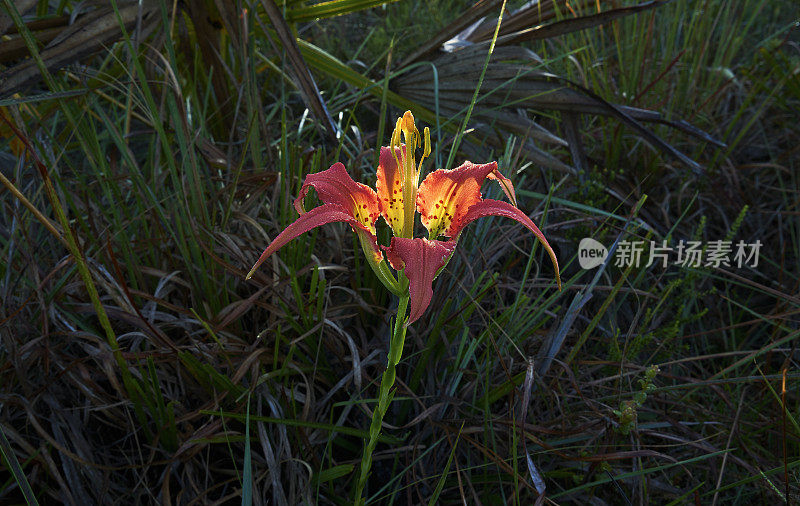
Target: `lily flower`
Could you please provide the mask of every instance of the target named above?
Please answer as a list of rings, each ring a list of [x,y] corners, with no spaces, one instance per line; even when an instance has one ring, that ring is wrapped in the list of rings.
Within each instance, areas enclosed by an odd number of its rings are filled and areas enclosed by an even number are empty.
[[[559,290],[561,286],[557,257],[540,230],[526,214],[517,208],[513,184],[499,172],[496,162],[477,164],[467,162],[452,170],[441,169],[433,171],[419,184],[423,160],[431,153],[429,128],[424,128],[424,138],[415,126],[413,115],[408,110],[397,122],[390,145],[381,149],[377,171],[376,190],[352,180],[340,162],[327,170],[307,176],[294,206],[301,216],[277,236],[262,254],[247,277],[269,256],[291,240],[315,227],[332,222],[347,222],[358,235],[370,266],[384,285],[397,295],[410,297],[410,310],[407,325],[421,318],[433,298],[432,283],[451,258],[462,230],[471,222],[484,216],[501,216],[514,219],[530,230],[543,244],[553,263]],[[510,202],[482,198],[480,188],[486,179],[497,180]],[[395,234],[388,246],[378,246],[375,232],[375,222],[381,215]],[[323,205],[307,212],[301,207],[304,197],[313,185]],[[428,238],[413,238],[416,212],[420,213],[420,221],[428,232]],[[415,160],[415,150],[422,147],[424,151],[418,165]],[[383,252],[392,268],[400,273],[397,279],[388,268]]]
[[[380,213],[376,191],[361,183],[356,182],[350,177],[342,163],[336,163],[328,169],[317,173],[308,175],[294,204],[296,211],[300,214],[299,218],[280,233],[267,247],[247,275],[246,279],[250,278],[261,264],[270,256],[289,242],[302,234],[322,225],[335,222],[347,222],[358,236],[363,250],[368,262],[382,283],[394,293],[399,294],[400,290],[396,280],[388,268],[377,243],[375,223]],[[306,212],[303,206],[304,199],[311,187],[315,189],[323,205]]]

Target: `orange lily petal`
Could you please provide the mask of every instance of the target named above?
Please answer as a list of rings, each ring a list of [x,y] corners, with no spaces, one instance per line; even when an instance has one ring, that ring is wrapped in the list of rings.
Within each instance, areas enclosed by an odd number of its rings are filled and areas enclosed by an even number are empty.
[[[361,183],[356,182],[350,177],[342,163],[336,163],[326,170],[308,175],[305,180],[298,197],[293,204],[300,215],[304,214],[303,201],[310,188],[314,187],[321,201],[325,204],[336,204],[345,210],[367,230],[374,235],[375,231],[375,222],[380,214],[376,191]]]
[[[368,242],[376,257],[382,257],[375,235],[360,221],[352,216],[349,210],[336,203],[328,203],[301,214],[299,218],[280,233],[263,252],[248,274],[246,279],[250,278],[256,269],[272,254],[289,242],[307,231],[325,224],[336,222],[348,222],[358,234]]]
[[[406,146],[402,145],[395,149],[396,160],[389,147],[381,147],[376,184],[377,194],[379,201],[380,211],[387,223],[392,229],[395,236],[401,236],[404,224],[404,205],[403,190],[405,176],[402,167],[398,167],[397,160],[402,164]]]
[[[423,224],[433,238],[442,235],[453,238],[463,226],[461,222],[464,216],[471,207],[482,200],[480,189],[484,180],[488,178],[498,180],[504,191],[513,202],[514,192],[510,181],[499,173],[496,162],[485,164],[474,164],[468,161],[455,169],[449,170],[440,169],[430,173],[420,185],[416,203]]]
[[[489,199],[486,199],[472,206],[460,220],[460,227],[454,231],[456,235],[469,223],[479,218],[487,216],[502,216],[514,219],[526,227],[539,239],[551,258],[555,271],[559,290],[561,286],[560,274],[558,262],[554,251],[540,230],[526,214],[516,207],[506,202]]]
[[[389,247],[385,248],[389,262],[395,270],[405,269],[404,273],[409,281],[410,309],[409,318],[406,324],[411,324],[422,316],[429,305],[433,297],[432,283],[441,268],[445,266],[452,254],[456,245],[456,241],[449,241],[445,242],[420,238],[413,239],[393,237]]]

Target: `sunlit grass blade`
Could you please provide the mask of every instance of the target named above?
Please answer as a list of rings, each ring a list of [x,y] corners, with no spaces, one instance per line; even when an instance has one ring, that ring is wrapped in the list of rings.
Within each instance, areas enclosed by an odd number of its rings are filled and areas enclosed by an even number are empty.
[[[287,21],[294,23],[299,23],[353,13],[362,10],[381,6],[386,4],[387,0],[331,0],[312,5],[287,9],[286,16]]]

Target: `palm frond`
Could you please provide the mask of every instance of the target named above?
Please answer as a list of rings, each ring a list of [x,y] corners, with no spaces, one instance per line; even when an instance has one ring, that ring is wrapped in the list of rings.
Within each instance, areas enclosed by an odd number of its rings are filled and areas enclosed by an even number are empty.
[[[590,89],[552,72],[543,60],[532,51],[516,44],[542,38],[549,38],[592,27],[664,4],[665,0],[657,0],[569,18],[560,18],[556,0],[532,3],[510,15],[504,22],[484,80],[484,92],[480,97],[473,113],[475,120],[510,133],[524,134],[541,142],[568,145],[567,141],[542,126],[533,118],[531,111],[558,111],[566,115],[602,115],[615,117],[656,148],[680,161],[697,173],[701,171],[700,165],[644,126],[642,122],[663,124],[717,146],[725,145],[686,121],[666,119],[660,112],[611,103]],[[406,59],[404,65],[417,67],[392,81],[392,90],[432,110],[437,102],[443,116],[460,116],[474,91],[474,85],[482,69],[495,21],[484,21],[474,19],[483,15],[495,4],[478,1],[469,12],[452,23]],[[528,141],[527,148],[541,158],[541,151]],[[556,169],[560,165],[551,157],[546,166]],[[583,151],[579,146],[571,146],[573,157]],[[591,2],[578,2],[573,8],[586,8]],[[428,59],[432,65],[418,65]],[[574,144],[580,138],[571,134]]]

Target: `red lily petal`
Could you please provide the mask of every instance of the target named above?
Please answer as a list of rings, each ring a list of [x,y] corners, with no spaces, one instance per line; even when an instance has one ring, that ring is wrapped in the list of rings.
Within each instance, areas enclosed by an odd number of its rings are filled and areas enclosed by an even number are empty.
[[[302,205],[304,199],[310,188],[314,187],[321,201],[325,204],[335,204],[341,207],[373,234],[375,233],[374,225],[379,215],[379,208],[376,191],[369,187],[355,181],[350,177],[342,163],[336,163],[326,170],[307,175],[298,197],[294,203],[295,208],[302,216],[305,212]]]
[[[381,214],[392,229],[395,236],[401,236],[404,224],[404,207],[403,190],[405,175],[401,167],[399,167],[389,147],[381,147],[377,176],[376,186]],[[405,146],[395,148],[395,153],[402,166]]]
[[[338,204],[331,203],[320,206],[300,215],[298,219],[283,230],[269,245],[261,255],[247,276],[248,280],[252,276],[253,272],[272,254],[292,240],[311,229],[333,222],[348,222],[356,232],[362,235],[366,235],[370,242],[375,255],[382,258],[382,255],[378,247],[376,237],[360,221],[356,219],[344,208]]]
[[[555,271],[559,290],[561,286],[560,273],[557,259],[555,253],[543,234],[530,218],[523,211],[508,203],[490,199],[486,199],[472,206],[462,218],[460,221],[460,227],[454,231],[456,235],[469,223],[479,218],[487,216],[500,216],[512,218],[526,227],[539,239],[551,258]]]
[[[455,169],[449,170],[440,169],[430,173],[420,185],[416,203],[423,224],[433,238],[442,235],[453,238],[463,226],[460,222],[471,207],[481,201],[480,189],[484,180],[489,178],[498,180],[506,193],[513,202],[514,196],[513,187],[508,179],[499,174],[496,162],[485,164],[474,164],[468,161]]]
[[[405,274],[409,281],[410,297],[410,310],[408,324],[412,323],[422,316],[430,303],[433,294],[432,283],[440,269],[445,265],[452,254],[456,245],[456,241],[449,241],[445,242],[420,238],[412,239],[393,237],[389,247],[385,248],[389,262],[395,270],[405,269]]]
[[[514,206],[517,206],[515,192],[513,185],[510,180],[504,176],[497,169],[487,175],[487,178],[490,179],[497,180],[501,187],[503,191]]]

